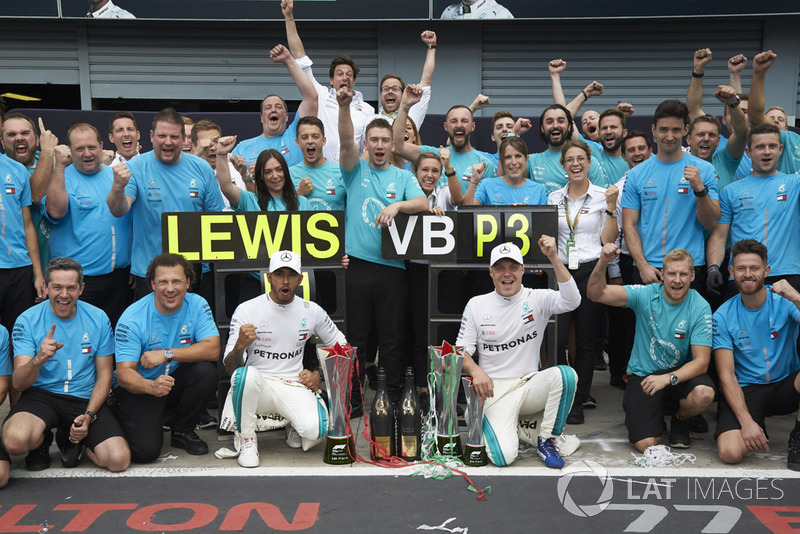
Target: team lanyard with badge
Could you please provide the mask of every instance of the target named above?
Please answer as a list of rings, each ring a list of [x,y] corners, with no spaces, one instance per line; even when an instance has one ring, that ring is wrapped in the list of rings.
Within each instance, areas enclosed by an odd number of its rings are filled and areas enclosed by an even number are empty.
[[[566,222],[569,229],[570,235],[566,242],[567,247],[568,267],[571,270],[575,270],[579,268],[578,253],[575,238],[576,233],[580,216],[584,211],[589,200],[589,195],[587,191],[583,204],[576,215],[573,221],[570,220],[568,205],[568,197],[565,195],[563,199]]]

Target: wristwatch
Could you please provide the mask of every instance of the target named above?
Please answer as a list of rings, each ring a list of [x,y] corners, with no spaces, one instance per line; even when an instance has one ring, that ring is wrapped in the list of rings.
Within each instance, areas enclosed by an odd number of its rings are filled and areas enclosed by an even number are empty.
[[[174,353],[173,350],[169,349],[166,349],[164,352],[164,356],[167,361],[168,362],[172,361],[174,357]]]
[[[94,422],[96,421],[98,416],[97,415],[95,412],[88,410],[83,413],[91,417],[91,421]]]
[[[674,386],[678,384],[679,382],[679,378],[674,374],[673,373],[669,373],[670,383],[671,386]]]

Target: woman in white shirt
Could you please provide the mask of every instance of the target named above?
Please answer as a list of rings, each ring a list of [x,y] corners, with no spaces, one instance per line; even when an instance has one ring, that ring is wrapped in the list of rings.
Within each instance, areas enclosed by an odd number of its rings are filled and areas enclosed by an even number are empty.
[[[567,175],[568,184],[548,195],[548,204],[558,206],[558,249],[560,258],[568,267],[578,286],[582,298],[580,306],[576,310],[558,316],[557,364],[565,364],[567,343],[571,322],[575,322],[575,356],[573,366],[578,376],[578,384],[572,409],[567,420],[567,424],[582,424],[584,420],[583,405],[589,398],[596,357],[602,349],[601,343],[606,322],[605,307],[588,299],[586,295],[586,286],[604,243],[614,242],[618,234],[616,215],[618,189],[612,185],[606,190],[589,182],[588,174],[591,162],[591,149],[585,142],[575,140],[564,143],[560,161]]]

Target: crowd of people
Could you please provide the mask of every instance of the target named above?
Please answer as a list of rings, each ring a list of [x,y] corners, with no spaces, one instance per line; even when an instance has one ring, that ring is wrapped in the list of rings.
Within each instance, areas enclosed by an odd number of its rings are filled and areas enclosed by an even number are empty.
[[[318,393],[324,375],[314,358],[304,358],[306,344],[313,336],[326,345],[349,342],[358,349],[349,416],[363,416],[363,388],[377,358],[386,371],[390,398],[399,399],[405,366],[414,366],[420,390],[426,394],[427,338],[425,319],[428,269],[426,263],[383,258],[380,233],[401,213],[438,213],[473,205],[556,206],[557,236],[535,236],[553,271],[559,289],[547,289],[544,275],[526,273],[522,251],[511,242],[497,245],[490,256],[491,293],[476,296],[458,288],[463,319],[456,343],[466,349],[464,370],[486,402],[483,432],[490,460],[508,466],[517,456],[519,416],[544,411],[537,449],[548,468],[564,466],[558,443],[566,425],[580,425],[596,402],[591,393],[594,372],[607,352],[611,385],[622,389],[629,441],[641,451],[660,442],[668,414],[672,447],[689,447],[691,431],[708,424],[701,414],[718,399],[716,435],[720,459],[737,464],[750,451],[768,449],[764,417],[797,412],[800,399],[800,362],[797,351],[800,290],[800,135],[788,130],[785,110],[764,107],[765,74],[778,56],[769,50],[755,56],[749,96],[742,93],[740,76],[748,60],[738,55],[727,61],[732,81],[712,93],[725,109],[721,120],[704,112],[702,79],[712,51],[695,51],[686,99],[662,101],[653,115],[652,132],[627,131],[626,119],[634,110],[628,102],[600,112],[579,108],[605,88],[594,81],[567,103],[559,82],[567,64],[558,58],[548,65],[555,101],[540,114],[539,131],[548,149],[531,155],[521,137],[533,122],[500,110],[492,118],[496,155],[472,147],[473,112],[490,104],[486,97],[450,107],[444,122],[449,146],[426,146],[418,136],[431,96],[437,39],[431,30],[420,35],[426,49],[420,83],[408,84],[392,73],[381,78],[378,112],[355,88],[359,68],[348,55],[332,59],[327,85],[317,80],[294,21],[292,0],[282,0],[288,43],[271,49],[269,58],[286,66],[303,98],[291,121],[285,100],[272,93],[261,102],[262,135],[241,141],[209,120],[193,122],[169,107],[156,114],[150,130],[153,151],[140,153],[140,131],[134,114],[121,110],[109,120],[108,139],[116,150],[106,150],[99,130],[86,122],[68,129],[63,143],[42,123],[17,112],[2,116],[3,245],[7,252],[0,261],[0,391],[12,404],[3,428],[0,485],[8,483],[10,455],[25,455],[28,470],[49,468],[53,429],[63,465],[76,466],[85,452],[93,462],[114,472],[159,457],[165,427],[174,446],[200,456],[209,449],[194,429],[218,423],[205,410],[218,388],[218,359],[232,379],[226,407],[242,467],[259,466],[256,415],[270,414],[286,430],[288,446],[309,449],[325,435],[329,409]],[[211,268],[161,251],[162,212],[343,210],[345,214],[346,336],[321,307],[294,295],[304,276],[299,255],[279,250],[270,257],[267,294],[258,276],[242,275],[227,294],[234,315],[224,351],[216,325]],[[549,316],[557,316],[556,362],[539,357]],[[788,467],[800,470],[800,421],[789,437]]]

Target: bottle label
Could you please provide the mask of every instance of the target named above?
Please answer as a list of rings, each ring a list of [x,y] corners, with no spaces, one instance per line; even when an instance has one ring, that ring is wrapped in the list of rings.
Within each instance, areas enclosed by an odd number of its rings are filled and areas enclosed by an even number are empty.
[[[375,451],[375,459],[379,459],[386,458],[390,457],[391,453],[391,436],[375,436],[374,441],[384,449],[385,453],[381,451],[378,447],[374,447]]]
[[[412,436],[403,435],[401,439],[402,449],[401,455],[406,458],[414,457],[418,456],[418,443],[417,436],[410,435]]]

